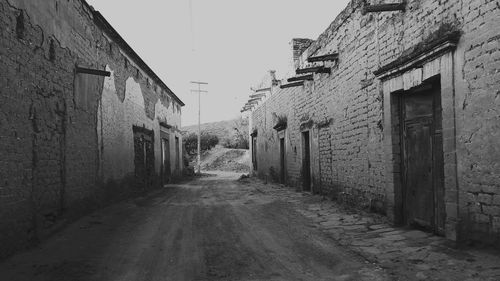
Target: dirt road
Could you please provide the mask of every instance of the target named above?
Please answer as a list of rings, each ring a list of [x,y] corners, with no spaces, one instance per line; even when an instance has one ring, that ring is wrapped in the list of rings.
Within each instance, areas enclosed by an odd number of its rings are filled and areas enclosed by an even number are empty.
[[[17,255],[0,265],[0,281],[29,280],[72,281],[79,280],[176,280],[379,280],[387,280],[385,272],[338,245],[314,226],[310,220],[297,212],[294,204],[282,201],[273,193],[264,188],[238,182],[238,174],[223,173],[216,176],[207,176],[182,185],[169,186],[146,197],[124,202],[102,210],[75,223],[34,250]]]

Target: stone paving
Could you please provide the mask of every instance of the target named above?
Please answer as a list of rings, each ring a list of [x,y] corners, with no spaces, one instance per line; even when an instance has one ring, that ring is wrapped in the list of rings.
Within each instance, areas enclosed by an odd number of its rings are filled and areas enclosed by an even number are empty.
[[[491,249],[464,247],[459,248],[450,240],[419,230],[391,226],[386,217],[362,211],[351,209],[320,196],[297,192],[288,187],[274,184],[266,184],[252,177],[252,179],[262,192],[275,196],[279,196],[281,200],[298,205],[297,211],[311,219],[314,225],[329,235],[341,245],[365,258],[367,262],[375,264],[385,269],[397,280],[465,280],[469,281],[490,280],[500,280],[500,252]]]

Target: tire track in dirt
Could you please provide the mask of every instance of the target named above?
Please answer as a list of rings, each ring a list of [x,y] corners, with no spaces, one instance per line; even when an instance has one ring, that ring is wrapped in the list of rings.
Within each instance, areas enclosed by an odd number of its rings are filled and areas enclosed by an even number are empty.
[[[120,281],[193,280],[197,281],[232,280],[387,280],[384,274],[337,244],[316,228],[312,227],[310,220],[298,213],[295,205],[281,201],[277,192],[259,192],[256,185],[238,183],[238,174],[218,173],[217,176],[203,177],[181,185],[171,185],[162,190],[152,193],[145,197],[127,201],[100,211],[75,223],[36,249],[18,255],[0,265],[0,280],[19,281],[54,281],[61,280],[84,281]]]

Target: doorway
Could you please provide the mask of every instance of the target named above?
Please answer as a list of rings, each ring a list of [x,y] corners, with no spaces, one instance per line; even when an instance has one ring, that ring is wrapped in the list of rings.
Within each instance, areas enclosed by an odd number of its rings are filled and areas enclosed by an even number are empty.
[[[402,94],[401,101],[401,141],[402,147],[403,185],[403,219],[405,224],[424,228],[439,234],[444,234],[445,211],[444,202],[444,177],[442,123],[441,118],[442,114],[440,90],[440,86],[437,82],[433,84],[427,84],[414,90]]]
[[[303,157],[302,162],[302,169],[303,187],[303,191],[311,191],[311,167],[310,162],[311,164],[310,157],[310,135],[309,131],[302,133],[302,152]]]
[[[144,188],[150,187],[153,185],[154,171],[154,147],[153,143],[154,137],[154,131],[146,129],[142,127],[133,126],[134,142],[134,157],[135,175],[138,180],[142,184]]]
[[[178,176],[180,173],[180,168],[181,170],[180,163],[180,156],[181,158],[180,151],[180,144],[179,137],[176,136],[175,139],[175,158],[175,169]]]
[[[166,138],[162,138],[162,143],[161,147],[162,155],[162,178],[163,184],[166,184],[170,182],[171,176],[170,154],[170,145],[168,137],[164,137]]]
[[[256,171],[257,169],[257,138],[254,136],[252,136],[252,158],[253,170]]]
[[[285,140],[284,138],[280,138],[280,182],[281,184],[285,184],[285,177],[286,173],[285,162],[285,153],[286,155],[285,148]]]

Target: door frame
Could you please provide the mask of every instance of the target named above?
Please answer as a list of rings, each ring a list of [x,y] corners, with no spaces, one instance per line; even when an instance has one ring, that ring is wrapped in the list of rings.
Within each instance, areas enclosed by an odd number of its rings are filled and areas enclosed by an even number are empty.
[[[443,131],[444,192],[445,226],[444,233],[447,238],[455,241],[459,239],[460,219],[461,212],[459,206],[464,199],[459,196],[457,163],[456,128],[456,105],[455,90],[456,86],[455,73],[460,69],[455,67],[454,61],[460,58],[455,52],[456,43],[447,41],[435,47],[430,51],[415,57],[402,63],[396,63],[380,71],[376,75],[380,82],[380,88],[383,95],[383,120],[384,150],[386,166],[386,211],[390,220],[397,224],[403,224],[401,209],[401,180],[402,174],[400,162],[401,146],[399,134],[399,97],[403,92],[418,86],[433,78],[440,80],[441,104],[443,110],[441,116]]]
[[[443,153],[443,140],[441,118],[441,89],[439,80],[435,77],[410,90],[404,92],[398,96],[399,102],[400,145],[401,151],[401,157],[400,161],[401,165],[401,213],[402,223],[406,225],[413,223],[406,213],[413,211],[408,209],[407,202],[408,182],[408,149],[407,151],[408,140],[407,131],[408,127],[425,123],[429,124],[430,132],[431,165],[432,183],[432,194],[433,200],[427,207],[432,207],[433,216],[428,226],[423,222],[418,223],[420,227],[425,228],[439,235],[444,235],[444,217],[445,213],[444,206],[444,189],[443,172],[444,168]],[[422,95],[427,94],[432,100],[431,115],[415,117],[411,120],[406,120],[406,108],[405,99],[412,95]]]

